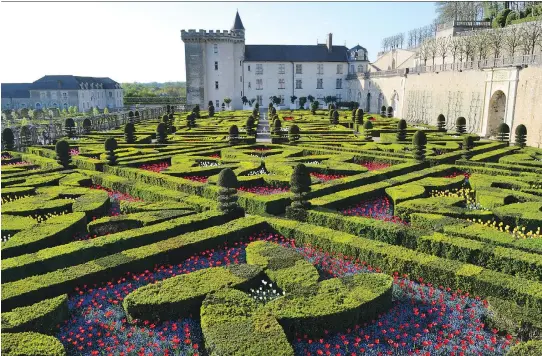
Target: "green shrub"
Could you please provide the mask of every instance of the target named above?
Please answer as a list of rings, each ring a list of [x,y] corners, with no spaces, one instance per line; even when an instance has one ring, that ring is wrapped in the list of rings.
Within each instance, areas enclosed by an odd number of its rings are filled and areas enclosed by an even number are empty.
[[[231,214],[237,212],[241,209],[237,202],[238,198],[237,193],[237,189],[239,185],[237,178],[234,172],[229,168],[224,168],[220,173],[218,177],[217,186],[220,188],[218,197],[219,205],[220,210],[225,214]]]
[[[373,123],[369,120],[367,120],[363,125],[365,137],[365,140],[370,142],[373,141],[372,136]]]
[[[392,106],[388,106],[387,111],[387,117],[389,118],[393,117],[393,111],[394,111]]]
[[[125,142],[129,144],[133,144],[135,142],[136,138],[134,134],[136,130],[134,124],[129,122],[129,123],[126,124],[124,128]]]
[[[107,138],[105,142],[104,147],[106,151],[106,157],[107,161],[110,166],[113,166],[117,164],[117,158],[115,154],[115,151],[118,147],[117,140],[116,142],[115,138],[109,137],[111,138]]]
[[[56,143],[55,149],[57,157],[57,162],[61,165],[62,165],[64,169],[68,169],[70,167],[71,161],[70,146],[68,142],[64,140],[61,140]]]
[[[333,110],[332,114],[332,118],[331,123],[334,125],[338,125],[339,123],[339,114],[337,110]]]
[[[1,352],[3,356],[66,356],[66,352],[62,343],[55,337],[33,332],[11,333],[6,333],[2,332],[1,337],[2,341],[1,346]]]
[[[520,18],[520,15],[518,11],[510,11],[506,17],[505,26],[507,26],[511,24],[514,21]]]
[[[439,114],[439,115],[437,118],[437,125],[438,131],[442,132],[446,132],[446,120],[444,115],[443,114]]]
[[[527,130],[525,126],[526,125],[521,124],[516,127],[515,132],[515,144],[521,148],[524,148],[526,144]]]
[[[304,164],[300,163],[295,166],[290,181],[290,189],[293,194],[291,207],[287,209],[287,216],[291,218],[299,218],[303,219],[306,213],[304,211],[310,207],[310,202],[307,201],[307,195],[311,190],[311,178],[309,172]]]
[[[472,150],[474,146],[474,140],[472,136],[468,135],[463,137],[463,151],[462,158],[468,160],[472,157]]]
[[[417,161],[421,162],[425,160],[425,150],[427,142],[427,138],[424,132],[420,130],[414,134],[412,142],[414,147],[414,157]]]
[[[75,136],[75,132],[76,134],[75,127],[75,123],[73,119],[74,118],[67,118],[65,121],[64,128],[66,135],[70,138],[76,137]]]
[[[456,133],[459,135],[461,135],[465,133],[466,131],[466,119],[463,117],[458,117],[456,120]]]
[[[275,119],[273,122],[273,134],[278,135],[282,134],[281,133],[281,129],[282,125],[280,120],[279,119]]]
[[[506,355],[509,356],[538,356],[542,354],[542,340],[532,340],[530,341],[512,346]]]
[[[68,296],[65,294],[54,298],[46,299],[32,305],[13,309],[12,311],[2,313],[2,320],[1,324],[3,332],[14,332],[33,331],[51,335],[56,332],[56,326],[68,318],[69,313],[68,306]]]
[[[358,126],[362,126],[363,124],[363,117],[364,113],[362,109],[360,108],[359,107],[356,111],[356,122]]]
[[[538,311],[521,307],[514,302],[491,296],[487,298],[489,314],[484,321],[489,328],[495,328],[502,332],[505,331],[509,333],[513,336],[523,341],[534,339],[539,339],[542,335],[542,317]]]
[[[209,117],[214,117],[215,113],[215,110],[214,105],[210,104],[208,109]]]
[[[512,11],[509,9],[502,9],[497,15],[494,20],[494,27],[505,27],[507,18],[509,14]]]
[[[397,141],[405,141],[407,132],[406,134],[407,125],[406,120],[402,119],[398,121],[397,128],[397,132],[396,137]]]
[[[236,124],[229,127],[229,141],[230,145],[237,145],[239,142],[239,130]]]
[[[383,117],[387,116],[386,115],[386,111],[387,109],[385,105],[383,105],[381,106],[380,115]]]
[[[505,141],[509,141],[510,131],[510,130],[509,126],[505,123],[501,123],[498,128],[498,140],[502,142]]]
[[[288,139],[291,144],[292,144],[299,140],[300,138],[300,131],[299,127],[295,124],[294,124],[289,127],[288,135]]]
[[[14,150],[14,136],[13,131],[9,128],[5,128],[2,132],[2,139],[3,149],[10,151]]]
[[[162,122],[157,125],[156,132],[157,143],[163,144],[167,143],[167,129],[166,125]]]

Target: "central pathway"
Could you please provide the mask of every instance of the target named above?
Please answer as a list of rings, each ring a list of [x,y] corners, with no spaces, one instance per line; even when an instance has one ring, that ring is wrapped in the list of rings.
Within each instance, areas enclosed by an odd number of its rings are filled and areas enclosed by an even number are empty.
[[[266,113],[262,113],[262,117],[259,119],[257,127],[257,137],[256,142],[259,143],[271,143],[271,139],[269,122],[267,118],[267,114]]]

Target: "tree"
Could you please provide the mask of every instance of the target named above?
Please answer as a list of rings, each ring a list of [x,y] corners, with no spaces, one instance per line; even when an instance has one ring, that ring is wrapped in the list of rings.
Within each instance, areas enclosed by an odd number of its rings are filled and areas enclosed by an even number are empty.
[[[193,113],[188,114],[186,120],[187,118],[187,126],[190,128],[192,128],[196,126],[196,113],[192,112]]]
[[[515,132],[515,144],[521,148],[524,148],[526,144],[527,136],[527,130],[525,125],[521,124],[516,127]]]
[[[136,138],[134,134],[136,130],[135,127],[136,126],[132,123],[127,123],[125,126],[124,130],[125,138],[126,143],[130,144],[134,143]]]
[[[463,137],[463,151],[462,158],[468,160],[472,157],[472,149],[474,146],[474,141],[473,136],[468,135]]]
[[[167,129],[166,125],[162,122],[157,125],[156,134],[157,142],[161,144],[163,144],[167,143]]]
[[[171,133],[171,126],[169,116],[168,114],[164,114],[162,118],[162,122],[164,123],[166,127],[167,133]]]
[[[108,107],[105,107],[103,111],[104,114],[109,114],[109,110]]]
[[[313,101],[311,105],[311,112],[314,116],[316,113],[317,108],[318,110],[319,105],[318,101]]]
[[[522,29],[521,34],[521,41],[523,49],[525,54],[533,55],[535,50],[536,45],[542,37],[542,23],[539,21],[533,21],[523,25],[521,28]]]
[[[85,118],[83,121],[83,131],[85,135],[86,135],[90,134],[91,130],[91,120],[89,118]],[[73,128],[74,130],[76,129],[74,128]]]
[[[71,118],[69,118],[65,120],[65,132],[68,137],[71,138],[75,137],[75,123],[73,119]]]
[[[424,161],[425,159],[425,150],[427,142],[427,138],[424,132],[420,130],[414,134],[412,144],[413,142],[414,150],[414,158],[418,161]]]
[[[108,165],[113,166],[117,165],[117,158],[115,154],[115,150],[119,147],[118,146],[116,139],[112,137],[106,139],[104,146],[106,153],[106,158],[108,162]]]
[[[224,214],[232,214],[239,213],[244,216],[244,210],[239,206],[237,202],[238,198],[237,194],[238,182],[237,178],[234,172],[229,168],[224,168],[219,174],[217,182],[217,185],[219,188],[218,196],[219,208]]]
[[[407,124],[406,120],[402,119],[398,121],[397,128],[397,133],[396,135],[397,141],[403,141],[406,139],[407,131],[406,133],[407,128]]]
[[[473,35],[474,45],[475,43],[475,48],[479,56],[478,60],[486,59],[489,50],[488,41],[489,43],[489,38],[488,31],[482,30],[483,31],[478,31]]]
[[[215,109],[213,105],[210,105],[208,109],[209,115],[209,117],[213,117],[215,113]]]
[[[232,100],[228,97],[224,98],[223,102],[229,107],[229,103],[230,104]]]
[[[251,136],[254,135],[254,129],[255,121],[253,116],[252,115],[248,117],[246,121],[246,125],[247,135]]]
[[[428,38],[426,41],[427,49],[429,57],[430,58],[432,58],[432,64],[434,67],[435,63],[435,59],[438,54],[438,49],[436,39],[432,38]]]
[[[465,133],[466,131],[466,119],[463,117],[458,117],[456,120],[456,133],[459,135],[461,135]]]
[[[14,136],[13,131],[9,128],[5,128],[2,133],[2,142],[5,150],[12,151],[14,148]]]
[[[503,29],[493,29],[495,30],[488,31],[487,40],[493,54],[494,58],[499,58],[502,50],[505,36],[504,31]]]
[[[298,126],[294,124],[295,125],[290,126],[289,128],[288,135],[288,139],[290,143],[290,144],[294,144],[295,142],[299,140],[300,136],[300,130]]]
[[[332,122],[330,122],[334,125],[338,125],[339,123],[339,114],[337,110],[334,110],[332,113]]]
[[[299,163],[294,167],[290,181],[290,190],[293,194],[291,206],[286,209],[286,216],[289,218],[304,221],[306,218],[306,210],[310,208],[311,204],[307,199],[307,195],[311,190],[311,179],[310,174],[307,168],[303,163]]]
[[[363,124],[363,117],[364,113],[362,109],[360,108],[359,107],[356,111],[356,122],[359,127],[361,127]],[[359,128],[358,129],[359,131]]]
[[[212,100],[209,100],[208,103],[208,107],[213,106],[213,104]],[[169,113],[170,107],[170,105],[167,105],[167,109]]]
[[[293,95],[289,98],[291,99],[291,103],[294,104],[297,98],[297,96]]]
[[[274,116],[274,114],[275,116],[277,111],[275,107],[271,107],[270,110],[270,115]]]
[[[505,26],[511,25],[509,24],[513,23],[511,22],[520,18],[520,13],[517,11],[511,11],[506,17]]]
[[[386,116],[386,111],[387,109],[385,105],[382,105],[380,115],[384,117]]]
[[[521,46],[522,32],[520,27],[516,26],[512,26],[505,29],[503,39],[504,45],[508,51],[509,55],[514,58],[517,48]]]
[[[442,37],[438,39],[437,40],[436,45],[438,54],[442,59],[442,63],[444,66],[445,62],[445,59],[448,53],[449,53],[451,41],[450,37]]]
[[[356,121],[356,119],[357,109],[352,109],[351,115],[351,119],[354,124]]]
[[[315,100],[314,96],[310,95],[307,96],[308,101],[312,104]]]
[[[92,114],[93,116],[97,116],[101,114],[100,113],[97,107],[93,107],[92,110]]]
[[[456,64],[455,63],[457,56],[460,55],[462,43],[461,42],[460,37],[452,37],[449,42],[449,49],[450,53],[452,56],[452,63]]]
[[[246,96],[242,96],[241,100],[242,100],[243,105],[247,105],[249,102],[248,98]],[[211,106],[212,105],[212,101],[211,103],[210,101],[211,105],[208,106]]]
[[[438,131],[442,132],[446,132],[446,120],[444,115],[443,114],[439,114],[439,115],[437,118],[437,125]]]
[[[387,117],[389,118],[393,117],[393,108],[392,106],[388,106],[387,109]]]
[[[281,121],[279,119],[275,119],[273,122],[273,134],[278,135],[282,134],[281,133]]]
[[[424,66],[427,65],[427,61],[429,57],[429,54],[428,45],[427,41],[424,41],[421,46],[420,46],[418,51],[418,55],[421,60],[422,58],[424,62]]]
[[[269,98],[271,99],[268,105],[268,112],[270,113],[273,107],[273,104],[272,97]]]
[[[498,140],[502,142],[505,141],[509,141],[510,135],[510,130],[509,126],[505,123],[501,123],[498,128]]]
[[[463,21],[475,21],[480,19],[483,14],[483,10],[484,10],[482,2],[464,2],[446,1],[441,2],[436,2],[436,12],[438,16],[437,19],[438,23],[445,23],[458,20]]]
[[[475,48],[475,43],[474,36],[464,36],[466,37],[462,37],[462,54],[465,54],[465,59],[467,62],[474,59],[475,52],[476,46]]]
[[[369,120],[367,120],[363,125],[365,137],[366,142],[367,141],[373,141],[372,136],[372,132],[373,126],[371,121]]]
[[[259,118],[260,115],[259,110],[257,107],[255,107],[252,112],[252,116],[255,118]]]
[[[230,145],[234,145],[238,144],[239,140],[239,130],[237,126],[236,125],[232,125],[229,129],[229,141]]]
[[[64,140],[61,140],[56,143],[55,148],[57,160],[58,163],[63,166],[64,169],[68,169],[71,163],[70,146],[68,142]]]
[[[300,97],[299,100],[299,104],[301,109],[304,109],[305,103],[307,102],[307,98],[305,97]]]
[[[505,8],[499,12],[493,21],[493,27],[497,28],[500,27],[504,27],[506,24],[506,19],[511,10],[507,8]]]
[[[199,118],[200,118],[200,109],[199,105],[194,105],[196,106],[192,109],[192,113],[194,114],[194,119]]]

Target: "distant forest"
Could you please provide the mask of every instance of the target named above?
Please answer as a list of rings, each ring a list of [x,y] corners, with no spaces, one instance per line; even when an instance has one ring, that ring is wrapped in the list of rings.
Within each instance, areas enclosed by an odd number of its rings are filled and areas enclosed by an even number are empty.
[[[159,82],[141,83],[136,82],[134,83],[122,83],[122,87],[124,90],[124,97],[156,97],[163,96],[186,97],[186,82],[173,82],[157,83]]]

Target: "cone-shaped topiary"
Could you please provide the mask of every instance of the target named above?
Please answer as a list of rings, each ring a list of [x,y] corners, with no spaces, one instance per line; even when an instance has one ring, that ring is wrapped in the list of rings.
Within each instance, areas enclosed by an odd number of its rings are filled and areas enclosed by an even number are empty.
[[[460,135],[464,134],[466,131],[466,119],[463,117],[458,117],[456,121],[456,133]]]
[[[424,161],[425,159],[425,150],[427,142],[427,138],[425,133],[422,131],[418,131],[414,134],[412,142],[414,147],[414,158],[418,161]]]
[[[134,134],[135,132],[135,125],[132,123],[127,123],[124,128],[125,141],[130,144],[135,142],[136,138]]]
[[[166,104],[166,112],[169,113],[171,108],[172,107],[168,104],[167,106]]]
[[[271,107],[271,112],[270,110],[272,116],[276,115],[277,110],[276,109],[275,107]]]
[[[174,120],[174,115],[172,111],[168,116],[168,125],[171,131],[171,127],[173,126]]]
[[[71,163],[70,146],[68,142],[64,140],[62,140],[57,142],[55,146],[55,150],[57,155],[57,162],[61,165],[62,165],[64,169],[68,169]]]
[[[472,149],[474,146],[474,140],[473,136],[468,135],[463,137],[463,151],[462,158],[468,160],[472,157]]]
[[[187,126],[190,128],[192,128],[196,126],[195,121],[196,116],[195,113],[190,113],[189,115],[188,113],[186,120],[187,118]]]
[[[258,104],[260,103],[256,103],[254,106],[254,108],[259,110],[260,105]]]
[[[134,121],[134,113],[133,111],[129,111],[128,116],[129,122],[133,123]]]
[[[356,121],[356,119],[357,109],[353,109],[351,115],[351,119],[354,124]]]
[[[310,172],[304,164],[300,163],[295,166],[290,181],[290,190],[293,194],[291,206],[286,208],[286,217],[292,219],[303,221],[305,221],[307,213],[306,210],[310,208],[311,205],[307,198],[307,194],[311,191],[311,181]]]
[[[75,123],[73,119],[71,118],[69,118],[65,120],[65,132],[68,137],[71,138],[75,137]]]
[[[224,168],[219,174],[217,182],[217,186],[220,188],[218,195],[219,208],[224,214],[228,214],[237,212],[242,211],[237,202],[238,198],[237,194],[238,182],[237,178],[234,172],[229,168]]]
[[[365,137],[366,142],[367,141],[373,141],[372,137],[372,133],[373,125],[371,121],[367,120],[363,125]]]
[[[509,141],[510,137],[510,130],[509,126],[505,123],[501,123],[498,128],[498,134],[497,136],[499,141],[503,142],[504,141]]]
[[[444,115],[443,114],[439,114],[437,118],[437,125],[438,131],[442,132],[446,132],[446,127],[445,129],[446,124],[446,120]]]
[[[209,117],[213,117],[215,113],[215,109],[213,105],[211,104],[209,107],[208,111],[209,113]]]
[[[384,116],[385,118],[386,114],[386,107],[387,106],[383,105],[381,107],[381,113],[380,111],[381,116]]]
[[[259,109],[255,107],[252,112],[252,116],[255,118],[259,118],[260,115],[259,110]]]
[[[166,125],[162,122],[163,123],[159,123],[156,130],[156,134],[157,142],[163,144],[165,144],[167,141],[167,130]]]
[[[268,105],[268,111],[270,114],[273,107],[273,103],[271,101]]]
[[[333,114],[334,110],[329,110],[328,115],[329,113],[329,119],[331,124],[333,121]]]
[[[200,118],[200,109],[199,105],[197,105],[193,108],[192,113],[195,114],[195,118]]]
[[[318,102],[319,101],[313,101],[311,105],[311,112],[314,116],[316,114],[316,110],[317,110],[319,105]]]
[[[290,126],[289,128],[288,135],[288,139],[291,144],[295,143],[300,137],[300,130],[298,126],[294,124],[295,125]]]
[[[393,117],[393,111],[394,111],[392,106],[388,106],[387,111],[387,117],[389,118]]]
[[[407,133],[406,131],[407,127],[407,123],[406,120],[402,119],[398,121],[397,128],[397,132],[396,137],[398,141],[404,141],[406,138]]]
[[[334,110],[332,114],[333,115],[332,118],[332,122],[330,122],[334,125],[338,125],[339,123],[339,114],[337,110]]]
[[[135,111],[134,116],[134,121],[136,122],[140,122],[140,115],[139,111]]]
[[[280,120],[278,119],[277,119],[273,121],[273,134],[278,135],[282,134],[281,133],[281,127],[282,125]]]
[[[2,133],[2,143],[5,150],[12,151],[14,148],[14,144],[15,140],[14,139],[14,135],[12,129],[8,128],[5,128]]]
[[[254,129],[255,121],[253,116],[249,116],[247,119],[246,124],[247,135],[254,135]]]
[[[106,158],[110,166],[113,166],[117,164],[117,158],[115,154],[115,150],[119,147],[115,138],[109,137],[111,138],[106,139],[104,146],[106,153]]]
[[[527,130],[525,125],[521,124],[516,127],[515,132],[515,144],[521,148],[523,148],[526,146],[527,134]]]
[[[359,126],[363,125],[363,117],[364,113],[362,109],[360,107],[356,112],[356,122]]]
[[[234,145],[238,144],[239,138],[239,130],[237,126],[236,125],[232,125],[229,129],[229,141],[230,145]]]
[[[91,130],[91,123],[90,119],[86,118],[83,122],[83,130],[84,134],[90,134]]]

